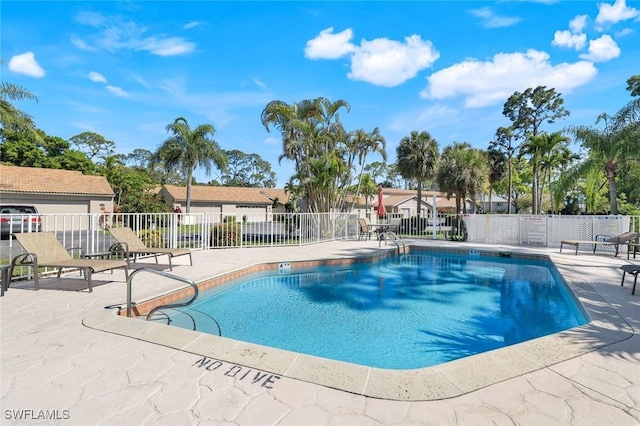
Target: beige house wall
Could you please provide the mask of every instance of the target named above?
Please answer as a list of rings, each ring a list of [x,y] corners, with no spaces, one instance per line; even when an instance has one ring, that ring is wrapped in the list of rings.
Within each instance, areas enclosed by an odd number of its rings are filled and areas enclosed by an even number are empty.
[[[76,196],[64,194],[3,193],[1,193],[0,198],[0,204],[18,204],[33,205],[43,217],[48,229],[65,229],[69,226],[70,214],[86,215],[88,213],[96,214],[101,213],[100,206],[101,203],[105,204],[105,212],[113,212],[113,198],[104,196],[95,196],[84,195]],[[74,226],[86,229],[88,226],[84,217],[82,219],[78,218]]]
[[[393,207],[393,213],[398,213],[402,214],[404,218],[412,217],[417,215],[417,204],[416,197],[412,198],[414,199],[409,199]],[[420,217],[432,216],[432,206],[424,201],[424,198],[421,203],[421,210]],[[392,213],[388,209],[388,213]]]
[[[52,213],[101,213],[100,204],[104,202],[106,211],[113,212],[113,198],[102,196],[93,196],[83,195],[79,196],[63,194],[44,194],[22,193],[2,193],[0,196],[0,203],[5,204],[19,204],[34,205],[37,209],[39,213],[47,214]]]
[[[216,223],[223,222],[225,217],[230,216],[235,216],[237,221],[243,221],[243,216],[247,215],[247,220],[256,222],[271,221],[273,217],[272,205],[267,203],[263,204],[257,204],[249,202],[230,201],[228,202],[216,200],[207,201],[199,200],[192,200],[190,208],[190,213],[195,214],[200,214],[205,213],[214,215]],[[160,191],[160,195],[165,201],[174,206],[178,205],[184,214],[186,214],[186,205],[175,200],[169,192],[163,187]]]

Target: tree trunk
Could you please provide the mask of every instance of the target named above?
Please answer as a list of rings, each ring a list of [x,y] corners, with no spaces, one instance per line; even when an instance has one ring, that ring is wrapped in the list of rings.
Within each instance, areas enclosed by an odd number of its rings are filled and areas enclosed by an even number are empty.
[[[421,216],[421,208],[422,202],[421,204],[422,198],[421,200],[422,194],[422,184],[420,180],[418,180],[417,193],[417,213],[418,223]]]
[[[489,188],[489,213],[491,213],[493,212],[492,203],[492,185],[490,185]]]
[[[611,215],[618,215],[617,196],[617,191],[615,178],[615,174],[608,174],[607,178],[609,185],[609,194],[611,209]]]
[[[539,212],[538,200],[537,197],[538,193],[537,189],[538,185],[538,174],[537,167],[534,166],[533,170],[532,187],[532,214],[538,214]]]
[[[190,213],[191,194],[192,184],[192,171],[188,169],[187,174],[186,197],[186,214]]]
[[[511,155],[508,161],[508,175],[509,173],[508,182],[508,214],[512,214],[512,206],[513,202],[512,197],[512,165],[512,157]]]

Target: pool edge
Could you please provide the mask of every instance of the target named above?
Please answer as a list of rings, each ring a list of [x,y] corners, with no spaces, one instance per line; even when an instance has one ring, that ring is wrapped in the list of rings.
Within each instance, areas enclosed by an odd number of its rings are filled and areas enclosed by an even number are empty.
[[[581,276],[566,257],[550,254],[527,255],[510,252],[515,257],[524,257],[551,260],[572,293],[588,316],[587,324],[547,336],[430,367],[410,370],[391,370],[369,367],[296,353],[160,324],[154,324],[120,316],[113,310],[104,309],[90,313],[82,320],[85,326],[98,330],[133,338],[235,365],[251,368],[293,379],[299,380],[374,398],[404,401],[426,401],[453,398],[499,382],[521,376],[579,356],[631,337],[634,332],[611,306]],[[355,256],[338,260],[338,262],[361,261],[389,254],[387,250],[377,255]],[[469,249],[415,246],[417,249],[465,253]],[[278,262],[264,262],[247,266],[218,276],[222,276]],[[497,256],[503,255],[505,251],[482,248],[481,253]],[[304,262],[334,262],[337,260],[324,258]]]

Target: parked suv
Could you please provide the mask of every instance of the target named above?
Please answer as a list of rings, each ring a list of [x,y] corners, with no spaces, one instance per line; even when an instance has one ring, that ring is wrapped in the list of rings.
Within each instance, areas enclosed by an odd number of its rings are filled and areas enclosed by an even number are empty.
[[[33,232],[40,231],[42,219],[38,214],[36,207],[32,205],[0,205],[0,233],[3,237],[7,236],[11,233],[28,232]]]

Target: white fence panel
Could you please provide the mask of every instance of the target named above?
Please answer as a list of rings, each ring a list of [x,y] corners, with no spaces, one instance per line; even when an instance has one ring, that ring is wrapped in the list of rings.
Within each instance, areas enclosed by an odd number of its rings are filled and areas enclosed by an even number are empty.
[[[637,229],[638,218],[630,216],[615,215],[603,216],[583,216],[548,216],[548,247],[560,247],[561,240],[577,240],[590,241],[603,240],[607,237],[624,233],[632,229]],[[598,247],[598,251],[609,252],[614,253],[614,247],[602,245]],[[627,246],[620,246],[621,252],[626,252]],[[594,248],[585,245],[585,249]]]
[[[468,241],[484,243],[509,244],[518,244],[520,239],[519,236],[519,215],[509,215],[475,214],[473,215],[464,215],[463,219],[467,228],[468,237]]]
[[[359,237],[358,215],[349,213],[275,213],[265,218],[265,214],[224,216],[219,213],[192,213],[188,215],[173,213],[126,214],[40,214],[41,231],[53,232],[66,248],[80,248],[86,253],[106,252],[115,241],[107,230],[111,226],[129,226],[140,236],[154,241],[154,245],[163,247],[201,249],[217,249],[233,247],[287,246],[315,244],[319,242]],[[388,222],[396,224],[399,238],[435,238],[461,239],[463,233],[457,225],[461,216],[466,228],[467,241],[480,243],[518,245],[523,243],[558,248],[562,240],[579,240],[590,241],[624,233],[630,230],[639,231],[640,216],[532,216],[497,214],[474,214],[470,215],[440,215],[435,219],[428,217],[417,220],[413,218],[389,217]],[[22,248],[10,235],[3,235],[0,262],[7,265],[15,255],[22,254]],[[613,247],[599,246],[598,252],[613,252]],[[530,222],[539,227],[523,225],[527,217],[536,219]],[[622,245],[619,252],[626,253],[628,246]],[[590,250],[586,244],[582,250]]]

